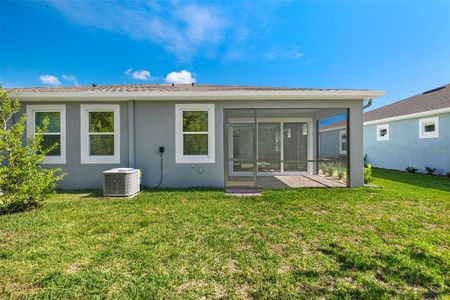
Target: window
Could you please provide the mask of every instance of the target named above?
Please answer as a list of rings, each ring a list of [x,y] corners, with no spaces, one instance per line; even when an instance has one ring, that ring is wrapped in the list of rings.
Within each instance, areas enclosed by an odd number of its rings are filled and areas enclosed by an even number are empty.
[[[381,125],[377,125],[377,141],[385,141],[389,140],[389,124],[385,124]]]
[[[43,162],[45,164],[66,164],[66,105],[26,105],[27,115],[27,135],[30,137],[36,135],[38,131],[38,128],[43,129],[44,125],[44,119],[49,121],[46,131],[40,133],[43,137],[43,147],[47,148],[54,147],[47,155]]]
[[[439,135],[439,118],[437,117],[431,117],[433,118],[420,119],[419,121],[419,125],[420,129],[419,130],[419,137],[422,138],[437,138]]]
[[[339,152],[344,155],[347,154],[347,144],[348,146],[347,139],[347,131],[345,130],[341,130],[339,133],[340,137],[339,141],[340,145]]]
[[[214,145],[215,141],[214,136],[214,104],[177,104],[176,107],[176,163],[215,163],[215,149]]]
[[[81,164],[120,164],[120,121],[120,105],[106,105],[99,104],[95,105],[81,105]]]

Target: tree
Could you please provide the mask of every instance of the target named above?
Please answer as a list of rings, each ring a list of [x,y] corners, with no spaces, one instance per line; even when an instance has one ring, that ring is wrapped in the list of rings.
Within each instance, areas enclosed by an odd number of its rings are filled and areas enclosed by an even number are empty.
[[[47,169],[40,166],[44,159],[47,153],[57,146],[57,144],[45,149],[42,145],[43,137],[41,133],[45,131],[49,123],[48,119],[44,120],[43,128],[37,128],[37,134],[24,140],[26,118],[24,114],[17,122],[13,123],[12,118],[20,111],[21,107],[17,93],[14,99],[10,99],[9,92],[0,87],[0,159],[1,163],[0,170],[0,214],[21,211],[38,206],[42,203],[55,188],[57,182],[61,180],[63,176],[60,169]]]

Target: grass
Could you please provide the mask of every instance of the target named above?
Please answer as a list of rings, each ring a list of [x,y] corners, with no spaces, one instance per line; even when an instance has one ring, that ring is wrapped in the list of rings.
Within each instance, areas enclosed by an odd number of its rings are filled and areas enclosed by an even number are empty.
[[[302,189],[264,192],[262,197],[244,198],[226,196],[219,190],[197,190],[145,192],[132,199],[103,199],[80,193],[56,194],[39,209],[23,213],[0,216],[0,298],[202,298],[390,298],[448,298],[450,291],[450,182],[448,178],[374,169],[374,183],[382,188],[332,189]]]

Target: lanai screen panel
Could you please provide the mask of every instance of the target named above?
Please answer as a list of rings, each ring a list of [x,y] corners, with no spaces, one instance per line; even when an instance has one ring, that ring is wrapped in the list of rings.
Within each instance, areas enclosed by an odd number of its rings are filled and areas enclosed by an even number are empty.
[[[256,113],[254,109],[226,109],[224,113],[224,151],[225,155],[224,168],[225,188],[252,188],[256,187],[256,120]]]

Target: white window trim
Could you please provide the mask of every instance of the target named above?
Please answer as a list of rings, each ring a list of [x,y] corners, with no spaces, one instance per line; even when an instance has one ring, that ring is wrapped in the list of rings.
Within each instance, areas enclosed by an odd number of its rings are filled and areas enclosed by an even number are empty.
[[[377,141],[387,141],[389,140],[390,132],[389,128],[389,124],[381,124],[376,126],[376,131]],[[380,133],[381,129],[382,130],[385,129],[387,130],[387,134],[385,136],[381,136]]]
[[[431,117],[433,118],[428,118],[420,119],[419,122],[419,137],[420,139],[429,138],[438,138],[439,136],[439,117]],[[425,124],[431,124],[429,123],[434,123],[435,127],[435,131],[433,132],[425,132],[424,130]]]
[[[80,104],[81,140],[81,164],[120,164],[120,105],[104,104]],[[89,155],[89,123],[89,112],[114,112],[114,155],[97,156],[93,156]]]
[[[215,113],[214,104],[175,104],[175,123],[176,138],[175,142],[176,154],[176,163],[215,163]],[[183,111],[208,111],[208,155],[183,155]]]
[[[347,130],[343,130],[339,131],[339,153],[343,155],[346,155],[348,150],[343,150],[342,145],[343,135],[346,134],[347,134]],[[348,138],[346,138],[347,149],[348,149]]]
[[[48,105],[26,105],[27,122],[27,137],[32,137],[35,133],[35,112],[60,112],[60,148],[61,156],[46,156],[42,164],[66,164],[66,104],[50,104]]]

